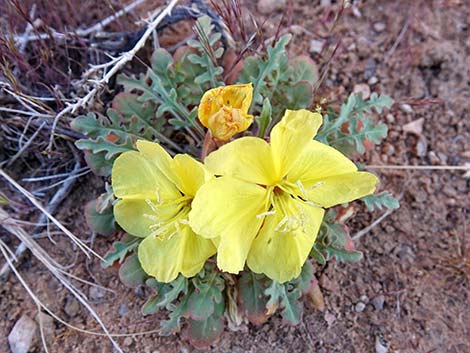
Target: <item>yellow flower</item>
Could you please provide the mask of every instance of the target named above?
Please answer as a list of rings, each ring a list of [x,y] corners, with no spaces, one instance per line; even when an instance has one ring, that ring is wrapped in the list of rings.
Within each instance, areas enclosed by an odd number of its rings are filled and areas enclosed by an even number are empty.
[[[269,143],[262,139],[254,137],[244,137],[230,142],[208,156],[205,161],[208,168],[220,177],[209,181],[201,187],[194,200],[189,216],[190,224],[197,233],[209,239],[218,239],[217,262],[221,270],[236,274],[243,269],[245,262],[253,272],[262,273],[281,283],[298,277],[316,238],[324,213],[324,208],[351,201],[372,193],[378,180],[373,174],[357,171],[357,167],[337,150],[312,139],[322,123],[322,115],[304,110],[292,111],[287,110],[282,120],[272,130]]]
[[[192,200],[200,186],[212,177],[203,165],[187,155],[177,155],[172,159],[168,153],[158,144],[141,140],[136,142],[138,151],[125,152],[117,158],[113,166],[112,175],[112,182],[114,194],[119,200],[114,207],[114,213],[117,223],[127,232],[132,235],[145,238],[138,247],[138,256],[143,269],[150,275],[154,276],[159,282],[171,282],[181,273],[186,277],[192,277],[200,271],[206,260],[216,252],[212,241],[196,235],[188,224],[188,214],[191,208]]]
[[[209,129],[214,137],[220,140],[228,140],[235,134],[246,130],[251,124],[254,116],[247,114],[252,101],[253,91],[252,83],[249,84],[241,84],[218,87],[205,92],[198,108],[198,115],[199,119],[204,126]]]

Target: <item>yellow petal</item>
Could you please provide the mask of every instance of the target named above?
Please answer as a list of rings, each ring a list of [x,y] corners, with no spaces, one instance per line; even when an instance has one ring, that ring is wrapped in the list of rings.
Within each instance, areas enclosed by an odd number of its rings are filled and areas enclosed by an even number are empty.
[[[187,226],[181,225],[178,233],[170,237],[160,237],[150,236],[143,240],[139,246],[138,253],[139,260],[144,271],[157,279],[157,281],[167,283],[173,281],[181,273],[186,277],[191,277],[197,274],[202,268],[206,260],[215,253],[215,248],[211,241],[198,236]]]
[[[288,173],[287,180],[293,183],[296,183],[300,180],[304,187],[308,188],[324,178],[336,175],[351,173],[357,171],[355,164],[342,154],[342,153],[331,147],[314,140],[308,142],[296,162]]]
[[[151,226],[157,223],[156,214],[150,205],[145,200],[135,199],[124,199],[116,202],[114,206],[114,215],[117,223],[128,233],[134,236],[141,237],[146,237],[151,234]]]
[[[207,170],[205,166],[188,155],[184,154],[179,154],[174,157],[172,168],[175,175],[178,179],[179,187],[183,194],[194,197],[197,191],[205,182],[211,178],[211,174]]]
[[[349,202],[373,193],[376,185],[380,180],[373,174],[365,172],[354,172],[351,173],[333,176],[322,179],[319,183],[306,190],[306,196],[308,200],[324,207],[331,207],[343,203]]]
[[[174,184],[179,188],[179,178],[175,174],[173,167],[173,161],[171,157],[168,153],[160,144],[144,140],[138,140],[136,143],[137,148],[142,155],[150,162],[151,162],[158,171],[162,173]]]
[[[267,190],[260,186],[229,177],[222,177],[209,181],[200,188],[193,201],[189,219],[190,225],[196,233],[207,238],[220,238],[217,251],[217,264],[221,270],[231,273],[237,273],[242,270],[252,241],[259,229],[263,219],[256,216],[266,211],[267,197]]]
[[[252,102],[253,94],[253,86],[251,82],[247,84],[243,84],[231,85],[223,87],[221,92],[223,104],[234,108],[239,109],[243,112],[247,113],[249,109]]]
[[[247,261],[248,267],[254,272],[259,273],[263,273],[268,277],[281,283],[291,280],[298,277],[313,245],[320,227],[324,213],[324,209],[308,205],[307,203],[292,199],[290,196],[282,196],[283,207],[276,206],[276,200],[274,206],[275,214],[266,217],[265,222],[258,235],[253,242]]]
[[[205,164],[211,172],[217,175],[225,175],[230,176],[254,183],[265,185],[271,185],[276,182],[274,167],[271,154],[271,149],[268,143],[262,139],[254,137],[242,137],[224,145],[216,151],[212,152],[205,160]]]
[[[134,151],[130,151],[122,154],[118,157],[114,163],[112,171],[112,178],[113,192],[119,199],[124,197],[138,199],[157,199],[158,172],[154,166],[143,156],[138,152]]]
[[[227,141],[233,136],[238,133],[246,130],[251,125],[253,120],[253,116],[245,113],[240,110],[229,107],[224,106],[217,112],[212,115],[209,119],[207,123],[207,127],[211,132],[213,137],[223,141]]]
[[[322,116],[318,113],[314,113],[307,110],[295,110],[297,111],[286,110],[285,114],[280,122],[273,127],[270,138],[274,163],[276,167],[277,177],[281,179],[284,178],[299,157],[305,147],[312,139],[316,134],[322,123]]]

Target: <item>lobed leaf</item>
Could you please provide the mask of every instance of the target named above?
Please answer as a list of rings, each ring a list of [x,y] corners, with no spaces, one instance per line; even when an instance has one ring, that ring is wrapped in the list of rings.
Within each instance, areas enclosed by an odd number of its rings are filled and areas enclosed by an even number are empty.
[[[400,207],[399,201],[391,194],[388,192],[383,192],[379,193],[366,196],[361,199],[365,204],[369,211],[373,211],[376,209],[382,210],[383,208],[390,209],[396,209]]]

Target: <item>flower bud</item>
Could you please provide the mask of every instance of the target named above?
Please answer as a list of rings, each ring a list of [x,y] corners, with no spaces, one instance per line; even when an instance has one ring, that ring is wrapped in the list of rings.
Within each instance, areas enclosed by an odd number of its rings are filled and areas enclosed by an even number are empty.
[[[217,87],[206,92],[203,96],[200,104],[198,108],[198,117],[202,124],[209,129],[214,137],[220,140],[228,140],[234,135],[247,129],[251,124],[254,116],[247,114],[252,101],[253,91],[252,83]]]

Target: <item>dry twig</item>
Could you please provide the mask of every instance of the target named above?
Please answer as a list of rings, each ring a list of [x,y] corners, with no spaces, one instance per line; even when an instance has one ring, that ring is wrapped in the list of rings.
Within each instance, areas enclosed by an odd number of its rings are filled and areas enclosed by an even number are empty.
[[[107,84],[111,78],[129,62],[144,45],[148,38],[152,34],[159,24],[166,16],[170,14],[175,5],[177,4],[178,0],[172,0],[164,10],[148,25],[146,30],[132,49],[124,53],[105,64],[97,66],[95,67],[104,71],[109,68],[109,71],[104,74],[102,78],[93,82],[94,86],[85,96],[77,100],[74,104],[70,104],[56,115],[52,124],[50,142],[49,140],[48,150],[52,149],[56,127],[60,119],[67,114],[76,112],[79,108],[87,106],[94,98],[105,84]]]

